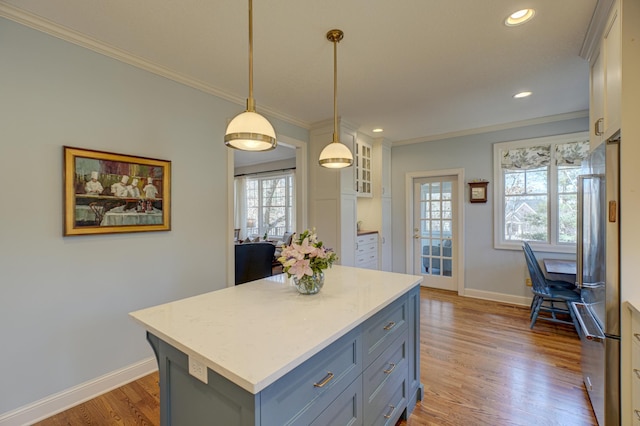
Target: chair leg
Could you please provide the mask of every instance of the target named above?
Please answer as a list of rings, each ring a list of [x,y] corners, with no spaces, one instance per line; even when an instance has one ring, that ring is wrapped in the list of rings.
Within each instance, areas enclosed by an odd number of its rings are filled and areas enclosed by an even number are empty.
[[[538,297],[538,298],[534,304],[534,309],[533,309],[531,318],[532,320],[530,324],[530,328],[531,330],[534,326],[539,314],[540,308],[542,304],[544,301],[543,297],[539,296]]]
[[[537,295],[534,295],[534,296],[531,303],[530,310],[530,320],[533,316],[534,312],[534,307],[538,300],[541,296]]]

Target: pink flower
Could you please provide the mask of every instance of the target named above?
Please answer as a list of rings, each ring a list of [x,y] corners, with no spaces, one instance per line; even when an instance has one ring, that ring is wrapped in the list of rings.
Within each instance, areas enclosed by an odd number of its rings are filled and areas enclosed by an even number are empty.
[[[289,275],[295,275],[299,279],[306,275],[313,276],[313,271],[310,266],[310,262],[308,259],[304,259],[298,261],[292,265],[290,267],[288,271]]]

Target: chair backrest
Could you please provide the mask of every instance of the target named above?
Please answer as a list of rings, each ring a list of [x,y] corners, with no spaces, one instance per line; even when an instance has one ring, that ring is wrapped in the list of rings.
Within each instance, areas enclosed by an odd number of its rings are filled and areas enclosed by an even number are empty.
[[[272,267],[274,259],[275,246],[267,242],[262,242],[258,243],[245,243],[235,245],[235,283],[236,285],[255,280],[270,276],[272,275]]]
[[[542,295],[549,295],[550,293],[548,284],[543,272],[529,244],[525,241],[523,241],[523,251],[532,282],[532,289],[534,293]]]
[[[285,232],[282,238],[283,246],[287,246],[291,245],[292,240],[294,235],[295,235],[295,232]]]

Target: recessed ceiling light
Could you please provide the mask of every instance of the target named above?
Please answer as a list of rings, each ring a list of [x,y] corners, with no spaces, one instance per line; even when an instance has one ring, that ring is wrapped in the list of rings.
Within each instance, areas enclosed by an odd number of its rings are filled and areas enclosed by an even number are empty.
[[[530,20],[534,17],[535,13],[535,9],[522,9],[511,14],[505,21],[505,25],[510,26],[515,26],[520,25]]]
[[[517,99],[522,98],[528,97],[532,95],[532,92],[530,91],[522,91],[524,92],[520,92],[512,96]]]
[[[384,131],[382,128],[375,128],[371,131],[375,133],[380,133]]]

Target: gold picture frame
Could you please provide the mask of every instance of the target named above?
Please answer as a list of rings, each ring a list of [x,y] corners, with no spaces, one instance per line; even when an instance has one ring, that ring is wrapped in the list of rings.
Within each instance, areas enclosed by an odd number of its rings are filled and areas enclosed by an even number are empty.
[[[171,229],[170,201],[171,161],[64,146],[64,236],[159,231],[167,231]]]

